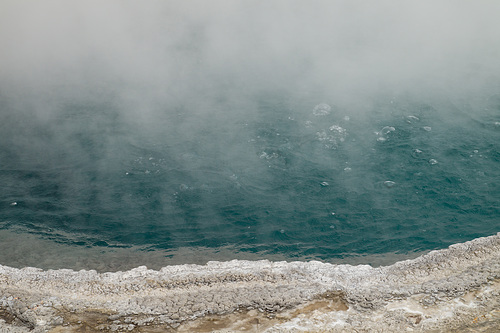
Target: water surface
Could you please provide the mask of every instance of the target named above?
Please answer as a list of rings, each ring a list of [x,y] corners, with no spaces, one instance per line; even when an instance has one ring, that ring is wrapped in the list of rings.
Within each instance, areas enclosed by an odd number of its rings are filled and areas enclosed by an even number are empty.
[[[249,252],[260,258],[279,255],[288,260],[301,259],[331,260],[357,255],[421,252],[496,233],[500,222],[500,102],[497,95],[473,105],[457,105],[445,100],[424,102],[401,96],[382,98],[374,103],[367,116],[324,100],[276,94],[254,96],[254,107],[239,112],[232,119],[221,115],[231,114],[231,105],[219,105],[224,111],[196,121],[189,119],[198,113],[188,109],[165,110],[162,118],[144,122],[124,121],[118,108],[111,103],[62,104],[55,117],[45,123],[26,119],[4,123],[2,128],[0,181],[2,185],[0,227],[23,233],[30,233],[55,242],[80,247],[138,247],[146,251],[207,248],[212,250],[230,248],[236,258]]]

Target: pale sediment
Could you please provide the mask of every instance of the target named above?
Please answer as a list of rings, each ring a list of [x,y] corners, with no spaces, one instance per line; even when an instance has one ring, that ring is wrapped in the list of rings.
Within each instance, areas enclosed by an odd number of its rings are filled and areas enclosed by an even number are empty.
[[[92,332],[121,331],[154,332],[176,331],[185,332],[203,331],[334,332],[470,331],[492,331],[500,328],[500,234],[451,246],[447,249],[431,252],[415,259],[403,261],[384,267],[337,265],[318,262],[293,262],[247,261],[210,262],[205,265],[181,265],[164,267],[158,271],[140,267],[125,272],[99,273],[95,271],[49,270],[30,268],[18,269],[0,265],[0,332]]]

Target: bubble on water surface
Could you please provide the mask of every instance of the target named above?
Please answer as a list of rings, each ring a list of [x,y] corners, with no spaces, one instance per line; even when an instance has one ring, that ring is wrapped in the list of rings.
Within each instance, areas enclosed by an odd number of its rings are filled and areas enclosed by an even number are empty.
[[[423,129],[428,132],[429,132],[433,129],[429,126],[424,126]]]
[[[407,116],[407,122],[409,123],[416,122],[420,120],[418,117],[411,115],[409,116]]]
[[[316,116],[322,116],[330,114],[331,110],[331,106],[325,103],[321,103],[317,105],[316,105],[313,110],[313,114]]]
[[[388,137],[387,139],[388,134],[395,131],[395,128],[391,126],[384,126],[381,130],[380,132],[375,132],[375,134],[379,136],[377,139],[378,142],[383,142],[387,141]]]
[[[393,181],[384,181],[384,185],[388,188],[390,188],[394,187],[396,183]]]
[[[267,152],[263,152],[259,155],[260,159],[272,160],[270,159],[278,158],[279,156],[278,154],[273,152],[273,153],[268,154]]]
[[[418,149],[413,149],[412,154],[411,152],[412,157],[417,158],[419,158],[421,156],[422,152],[422,150]]]
[[[391,132],[395,131],[395,128],[391,126],[387,126],[383,127],[381,131],[382,135],[386,135],[390,133]]]

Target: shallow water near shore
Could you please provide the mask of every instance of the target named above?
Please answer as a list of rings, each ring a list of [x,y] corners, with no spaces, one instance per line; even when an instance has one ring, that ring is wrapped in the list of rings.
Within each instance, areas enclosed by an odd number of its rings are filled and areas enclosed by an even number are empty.
[[[11,332],[48,331],[80,332],[124,331],[145,332],[202,332],[215,331],[246,332],[352,332],[367,331],[402,332],[465,331],[478,332],[498,329],[500,250],[500,234],[453,245],[446,249],[431,252],[414,259],[376,268],[366,265],[333,265],[316,261],[300,262],[245,261],[209,262],[205,265],[174,265],[155,270],[142,266],[127,271],[98,273],[94,270],[43,270],[31,267],[20,269],[0,265],[0,330]]]
[[[95,247],[89,248],[78,246],[56,243],[28,233],[17,233],[3,229],[0,233],[0,251],[4,254],[3,265],[14,267],[35,267],[47,270],[48,269],[96,270],[98,272],[108,272],[125,271],[135,268],[139,265],[158,270],[165,266],[174,265],[195,264],[202,265],[217,258],[218,261],[229,261],[235,258],[237,251],[231,247],[212,249],[214,248],[181,248],[173,250],[157,250],[153,251],[136,246],[124,248]],[[361,255],[354,253],[347,255],[343,258],[333,258],[321,261],[337,264],[349,264],[353,265],[368,264],[374,267],[389,265],[399,261],[414,258],[426,252],[414,252],[410,253],[386,253],[371,255]],[[241,253],[237,255],[240,260],[249,260],[253,261],[262,260],[264,256],[260,254]],[[266,259],[274,261],[285,261],[290,260],[285,254],[265,255]],[[303,257],[294,260],[309,261],[311,257]]]

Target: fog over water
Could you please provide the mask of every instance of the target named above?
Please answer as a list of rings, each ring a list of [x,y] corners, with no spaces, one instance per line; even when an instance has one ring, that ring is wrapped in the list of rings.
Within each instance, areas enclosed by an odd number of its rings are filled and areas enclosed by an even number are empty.
[[[327,258],[349,254],[423,251],[498,232],[500,216],[500,3],[495,1],[151,1],[1,1],[0,8],[0,228],[33,233],[58,242],[84,246],[136,245],[159,249],[234,246],[235,258],[240,250],[261,254],[283,252],[291,258]]]

